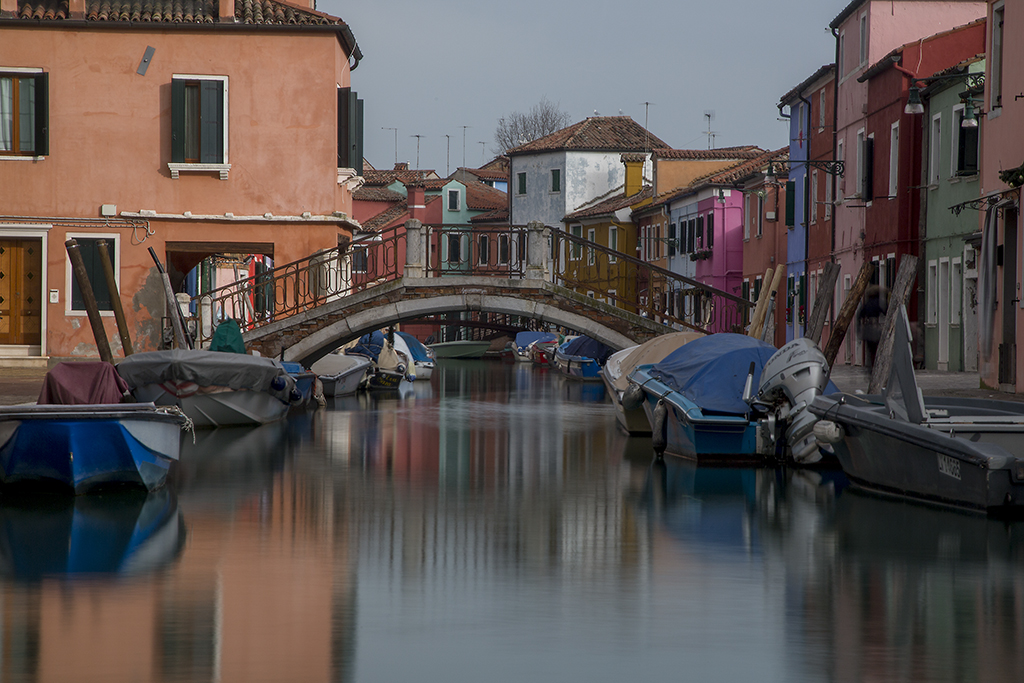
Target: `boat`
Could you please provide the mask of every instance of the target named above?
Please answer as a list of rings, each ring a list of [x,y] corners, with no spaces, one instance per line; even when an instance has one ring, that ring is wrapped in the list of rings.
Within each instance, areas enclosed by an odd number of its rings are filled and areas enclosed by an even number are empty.
[[[314,401],[315,397],[316,374],[310,370],[306,369],[299,363],[295,362],[281,361],[282,366],[292,377],[295,381],[297,390],[301,397],[293,404],[293,407],[305,407],[309,405]]]
[[[0,573],[16,581],[37,582],[44,579],[68,579],[104,576],[134,576],[156,571],[171,564],[184,547],[186,533],[177,498],[171,486],[150,492],[129,490],[109,492],[101,496],[45,496],[5,493],[0,509]]]
[[[313,363],[310,368],[320,379],[325,397],[329,398],[354,394],[359,388],[364,379],[367,371],[372,365],[371,360],[363,356],[338,353],[330,353]]]
[[[396,350],[403,353],[412,361],[414,368],[414,381],[429,381],[435,367],[435,359],[433,351],[414,336],[406,332],[396,331],[394,342]]]
[[[410,382],[412,378],[407,378],[412,364],[408,358],[398,353],[385,334],[379,331],[375,331],[361,336],[356,344],[346,349],[345,353],[349,355],[358,355],[367,358],[372,362],[372,366],[366,373],[363,388],[370,391],[387,390],[397,390],[403,381]]]
[[[428,347],[433,351],[435,358],[454,359],[480,359],[490,347],[490,341],[462,340],[452,340],[454,341],[441,342],[433,344]]]
[[[163,408],[150,403],[117,403],[128,388],[108,362],[60,362],[47,373],[39,403],[0,407],[0,481],[6,486],[34,485],[65,490],[78,494],[112,486],[136,486],[152,491],[164,486],[171,463],[179,458],[181,429],[188,421],[177,408]]]
[[[206,428],[222,426],[263,424],[283,418],[291,406],[302,399],[294,379],[279,361],[264,357],[219,351],[171,349],[133,354],[117,364],[117,371],[126,382],[136,400],[154,403],[159,406],[177,406],[191,419],[196,427]]]
[[[554,352],[553,357],[555,367],[567,378],[576,380],[601,382],[600,372],[612,350],[601,342],[584,335],[574,338],[557,347]]]
[[[878,492],[999,515],[1024,511],[1024,404],[1000,400],[950,397],[923,397],[914,373],[910,330],[905,310],[899,310],[895,327],[891,373],[881,395],[836,393],[815,397],[809,411],[819,419],[813,431],[823,447],[832,448],[842,468],[855,486]]]
[[[518,332],[514,340],[510,341],[502,352],[502,359],[514,362],[530,362],[531,360],[529,353],[530,345],[539,341],[557,341],[557,334],[551,332],[535,331]]]
[[[528,354],[531,361],[535,364],[544,367],[549,367],[553,365],[553,356],[555,348],[564,341],[560,336],[553,339],[545,339],[532,342],[528,347]]]
[[[655,449],[670,454],[699,461],[720,460],[736,464],[758,462],[763,458],[757,453],[756,432],[757,422],[743,396],[748,375],[753,372],[755,379],[777,349],[770,344],[738,333],[717,333],[694,340],[672,352],[658,363],[638,365],[629,376],[629,381],[644,390],[643,405],[651,426]]]
[[[612,403],[615,408],[617,421],[629,434],[644,435],[651,433],[650,422],[640,402],[633,401],[631,409],[627,410],[622,404],[623,396],[630,386],[628,375],[639,365],[656,363],[683,345],[705,335],[696,331],[684,331],[661,335],[642,344],[627,348],[612,354],[606,362],[600,374]],[[634,391],[643,391],[637,387]]]

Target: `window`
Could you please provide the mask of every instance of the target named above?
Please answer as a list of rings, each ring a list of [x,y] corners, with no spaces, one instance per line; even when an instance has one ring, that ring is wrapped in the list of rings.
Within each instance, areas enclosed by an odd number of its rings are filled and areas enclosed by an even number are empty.
[[[449,265],[455,265],[461,263],[462,260],[461,255],[461,235],[457,233],[454,233],[449,235],[447,239],[448,245],[448,256],[447,260]]]
[[[793,320],[793,311],[795,296],[795,291],[794,276],[790,274],[787,278],[786,289],[786,304],[785,317],[787,324],[792,324]]]
[[[707,248],[712,248],[714,241],[714,212],[709,212],[707,216]]]
[[[704,218],[702,214],[696,217],[696,249],[704,249]]]
[[[831,219],[833,203],[833,182],[832,178],[825,178],[825,184],[824,219],[829,220]]]
[[[951,263],[951,287],[950,310],[950,322],[953,326],[961,324],[962,310],[962,293],[963,279],[962,264],[960,258],[954,258]]]
[[[748,280],[744,280],[741,284],[741,297],[748,301],[750,300],[751,286],[750,282]]]
[[[556,193],[560,192],[560,169],[551,169],[551,192]]]
[[[696,220],[692,218],[687,221],[688,228],[687,233],[688,246],[686,251],[691,252],[696,251]]]
[[[461,192],[457,189],[449,189],[447,192],[448,199],[447,206],[448,211],[460,211],[461,207]]]
[[[864,161],[863,157],[865,136],[863,130],[859,130],[856,135],[856,169],[857,177],[855,193],[862,198],[863,195],[863,171]]]
[[[478,265],[482,266],[487,265],[489,258],[489,235],[484,234],[479,236],[478,245]]]
[[[526,195],[527,191],[526,177],[526,173],[517,173],[517,194],[522,195]]]
[[[757,198],[756,230],[756,235],[759,239],[763,235],[764,223],[764,205],[765,197],[760,193],[758,193]]]
[[[894,287],[897,273],[896,262],[896,258],[895,254],[889,254],[886,258],[883,284],[887,291],[891,291]]]
[[[940,155],[941,133],[941,113],[933,116],[931,124],[929,140],[929,164],[928,185],[938,185],[940,178]]]
[[[48,74],[33,70],[20,70],[7,72],[0,70],[0,156],[48,156]]]
[[[573,240],[570,255],[572,260],[580,260],[582,257],[582,245],[579,241]],[[570,226],[570,234],[578,240],[582,239],[582,226],[578,224]]]
[[[860,28],[859,38],[860,40],[860,52],[859,56],[860,60],[860,64],[864,64],[868,58],[868,31],[867,14],[865,13],[860,16],[859,24]]]
[[[228,84],[228,77],[173,76],[172,81],[171,97],[172,111],[172,151],[171,160],[173,164],[227,164]]]
[[[953,122],[951,126],[952,136],[951,156],[953,176],[969,176],[978,174],[978,157],[979,127],[962,128],[961,124],[964,118],[964,110],[963,105],[958,105],[954,110]]]
[[[890,135],[889,175],[888,198],[895,198],[898,193],[899,146],[899,122],[891,124]]]
[[[837,199],[845,198],[846,187],[845,183],[846,173],[844,168],[844,174],[838,178],[838,194]],[[837,142],[837,148],[836,155],[837,161],[845,161],[844,150],[844,140],[840,138]]]
[[[812,272],[809,277],[808,288],[808,292],[811,296],[807,300],[806,317],[808,321],[813,314],[813,310],[815,301],[818,277],[818,273]]]
[[[668,249],[667,253],[669,258],[675,256],[677,245],[676,241],[677,237],[676,232],[676,223],[670,223],[668,231]]]
[[[819,101],[818,122],[819,132],[824,129],[826,122],[825,118],[826,114],[826,92],[824,88],[819,93]]]
[[[785,225],[790,228],[795,227],[796,192],[796,182],[793,180],[787,180],[785,187]]]
[[[870,134],[864,141],[864,147],[862,155],[862,171],[861,175],[862,197],[865,202],[871,202],[874,197],[873,173],[874,171],[874,134]]]
[[[119,238],[115,234],[99,236],[94,233],[88,236],[67,235],[67,239],[76,239],[98,307],[102,311],[113,311],[110,291],[107,285],[106,275],[101,258],[98,244],[101,239],[106,241],[108,254],[111,260],[115,275],[115,280],[119,279]],[[86,311],[83,295],[68,259],[67,261],[68,279],[71,295],[66,298],[72,311]]]
[[[357,247],[352,250],[352,268],[354,273],[368,273],[368,256],[366,247]]]
[[[614,226],[609,227],[608,242],[609,248],[614,252],[618,252],[618,228]],[[609,262],[613,264],[616,260],[616,255],[613,253],[609,255]]]
[[[753,301],[758,301],[762,287],[762,276],[756,276],[754,284]]]
[[[936,260],[932,260],[928,262],[927,283],[927,297],[926,322],[930,324],[935,324],[937,320],[937,300],[938,278],[938,265]]]
[[[744,201],[745,207],[743,225],[743,240],[749,240],[751,232],[752,214],[753,213],[752,204],[753,200],[751,195],[744,195]]]
[[[839,78],[846,74],[845,63],[845,50],[846,46],[845,35],[845,31],[840,33],[839,43],[838,72]]]
[[[510,237],[506,234],[499,235],[498,254],[498,263],[501,265],[507,265],[510,261]]]
[[[588,265],[595,265],[595,252],[592,247],[588,247]],[[588,228],[587,239],[592,243],[596,242],[596,230],[593,228]]]
[[[1004,62],[1004,3],[998,3],[993,6],[990,50],[989,59],[991,63],[987,87],[989,94],[990,109],[1002,107],[1002,97]]]
[[[363,100],[359,98],[356,93],[349,88],[338,88],[338,168],[352,168],[357,176],[363,175]]]
[[[814,168],[811,172],[810,181],[810,223],[815,223],[817,219],[818,187],[818,170]]]

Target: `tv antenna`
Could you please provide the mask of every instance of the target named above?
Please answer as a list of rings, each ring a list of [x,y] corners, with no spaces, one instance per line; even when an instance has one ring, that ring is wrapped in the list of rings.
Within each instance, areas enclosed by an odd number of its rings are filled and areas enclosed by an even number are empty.
[[[420,139],[425,136],[420,134],[416,134],[409,137],[415,137],[417,140],[417,146],[416,167],[417,171],[420,167],[419,161],[420,145]]]
[[[653,103],[646,101],[642,104],[645,106],[645,122],[644,126],[645,130],[645,152],[649,151],[650,146],[649,139],[649,128],[648,124],[649,118],[649,108]]]
[[[708,140],[708,150],[713,149],[714,139],[717,134],[717,132],[711,130],[711,123],[715,117],[715,110],[704,110],[704,116],[707,120],[707,129],[706,133]]]

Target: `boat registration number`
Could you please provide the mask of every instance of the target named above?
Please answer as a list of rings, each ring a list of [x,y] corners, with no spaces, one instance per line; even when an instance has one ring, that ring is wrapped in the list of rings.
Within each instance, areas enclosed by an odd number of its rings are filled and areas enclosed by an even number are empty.
[[[958,459],[942,454],[937,454],[938,462],[938,470],[941,473],[959,480],[961,479],[960,470],[960,463]]]

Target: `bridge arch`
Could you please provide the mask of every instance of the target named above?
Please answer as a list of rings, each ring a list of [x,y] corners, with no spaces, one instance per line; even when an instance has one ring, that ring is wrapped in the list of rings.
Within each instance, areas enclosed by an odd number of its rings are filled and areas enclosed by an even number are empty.
[[[495,313],[521,316],[542,322],[576,330],[601,342],[613,349],[622,349],[673,330],[669,327],[555,284],[539,280],[498,280],[492,277],[467,277],[442,278],[404,278],[325,303],[295,316],[251,330],[244,335],[248,346],[264,355],[309,364],[344,343],[370,331],[433,314],[461,312]]]

